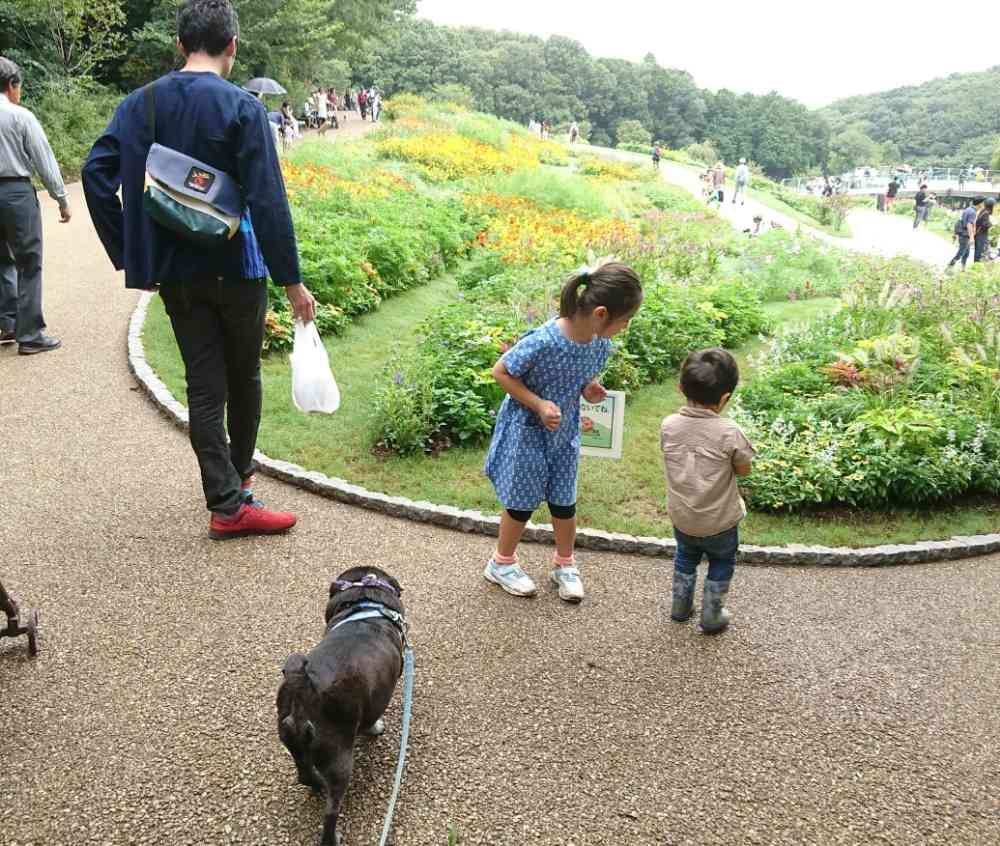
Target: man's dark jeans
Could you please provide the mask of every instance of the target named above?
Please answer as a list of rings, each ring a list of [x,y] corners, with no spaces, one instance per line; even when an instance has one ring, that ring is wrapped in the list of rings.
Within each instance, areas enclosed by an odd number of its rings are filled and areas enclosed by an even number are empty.
[[[964,267],[969,256],[970,250],[970,238],[966,235],[962,235],[958,237],[959,248],[956,254],[949,264],[949,267],[958,262]]]
[[[253,473],[253,458],[261,413],[262,399],[260,361],[268,299],[266,281],[213,279],[161,284],[161,296],[169,316],[185,366],[190,424],[190,440],[198,459],[208,510],[224,514],[234,514],[241,505],[241,482]]]
[[[677,544],[675,558],[675,570],[690,575],[695,574],[703,556],[707,556],[709,562],[708,579],[719,582],[729,582],[733,576],[739,544],[738,525],[724,532],[708,537],[697,537],[685,534],[674,527],[674,537]]]

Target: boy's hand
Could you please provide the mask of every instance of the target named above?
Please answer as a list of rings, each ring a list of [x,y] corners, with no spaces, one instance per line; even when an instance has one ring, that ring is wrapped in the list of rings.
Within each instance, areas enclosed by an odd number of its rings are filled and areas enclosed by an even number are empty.
[[[551,432],[555,432],[561,426],[561,411],[558,405],[550,401],[543,401],[538,406],[537,413],[546,429]]]
[[[594,404],[602,402],[607,396],[607,391],[603,386],[596,382],[592,382],[587,385],[583,391],[583,398],[589,403]]]

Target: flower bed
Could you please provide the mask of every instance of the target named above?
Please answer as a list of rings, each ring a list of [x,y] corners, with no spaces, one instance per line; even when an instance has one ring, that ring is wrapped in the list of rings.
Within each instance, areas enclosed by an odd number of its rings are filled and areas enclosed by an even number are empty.
[[[490,373],[496,359],[526,331],[556,314],[562,279],[590,253],[613,254],[634,267],[646,283],[646,301],[627,332],[616,339],[616,352],[603,379],[607,387],[629,391],[670,378],[690,349],[721,344],[734,347],[768,328],[760,297],[748,282],[719,275],[723,257],[734,248],[729,233],[715,225],[716,217],[703,213],[649,211],[634,221],[611,218],[584,218],[571,211],[541,206],[527,199],[491,194],[469,196],[465,203],[486,221],[476,241],[478,252],[457,277],[464,294],[463,301],[434,312],[417,330],[422,341],[415,355],[392,362],[381,382],[375,406],[374,432],[380,449],[404,455],[484,442],[491,434],[494,417],[504,396]]]
[[[967,494],[1000,495],[1000,271],[986,267],[960,277],[932,278],[923,267],[900,261],[870,263],[866,275],[847,292],[842,310],[805,328],[778,335],[763,355],[754,383],[741,392],[737,416],[760,451],[747,485],[753,509],[795,510],[812,505],[844,504],[867,508],[947,502]]]

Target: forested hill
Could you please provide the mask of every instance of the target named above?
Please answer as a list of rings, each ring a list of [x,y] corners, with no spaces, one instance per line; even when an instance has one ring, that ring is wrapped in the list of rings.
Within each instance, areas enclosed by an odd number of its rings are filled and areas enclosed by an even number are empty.
[[[919,164],[971,165],[989,166],[995,155],[995,141],[1000,132],[1000,65],[984,72],[954,75],[933,80],[917,86],[909,86],[870,95],[852,97],[836,102],[822,111],[836,131],[853,126],[877,143],[897,146],[902,161]]]
[[[377,83],[388,94],[408,92],[466,101],[468,106],[525,124],[532,118],[549,122],[556,128],[578,120],[585,137],[598,144],[657,141],[675,149],[706,141],[729,163],[745,155],[777,178],[824,166],[828,151],[829,131],[822,117],[799,103],[774,93],[765,96],[737,95],[728,91],[712,92],[698,88],[689,72],[663,67],[651,54],[640,62],[592,57],[578,42],[557,35],[546,39],[512,32],[438,26],[426,20],[410,18],[371,43],[370,51],[355,72],[355,77]]]

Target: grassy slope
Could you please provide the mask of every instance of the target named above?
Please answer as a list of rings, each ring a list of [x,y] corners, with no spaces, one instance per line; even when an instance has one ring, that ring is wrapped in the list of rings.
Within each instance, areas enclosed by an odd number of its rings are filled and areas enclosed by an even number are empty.
[[[436,458],[383,459],[372,455],[367,430],[367,415],[378,371],[395,348],[404,350],[416,343],[413,328],[421,316],[455,296],[452,280],[443,278],[384,303],[380,311],[359,321],[342,337],[325,342],[344,398],[341,410],[331,417],[305,416],[296,411],[290,402],[290,374],[285,356],[272,357],[265,362],[265,405],[259,445],[264,452],[376,490],[495,513],[499,510],[491,486],[480,473],[485,449],[453,449]],[[682,398],[674,385],[649,386],[636,394],[627,408],[625,454],[620,462],[583,457],[580,475],[580,525],[643,535],[669,535],[670,529],[664,506],[664,481],[657,442],[660,419],[682,405]],[[761,544],[816,543],[834,545],[860,545],[891,541],[899,542],[995,531],[1000,522],[1000,505],[984,504],[922,514],[902,511],[889,514],[831,512],[821,516],[751,514],[744,526],[744,541]],[[175,395],[184,399],[183,370],[161,305],[157,300],[151,309],[144,338],[148,357]],[[834,300],[810,300],[772,304],[767,309],[777,321],[803,321],[836,306]],[[757,347],[753,343],[738,352],[745,378],[752,378],[746,358]]]

